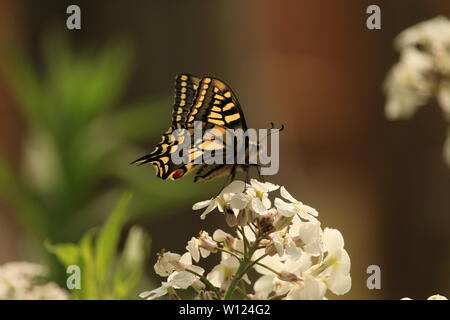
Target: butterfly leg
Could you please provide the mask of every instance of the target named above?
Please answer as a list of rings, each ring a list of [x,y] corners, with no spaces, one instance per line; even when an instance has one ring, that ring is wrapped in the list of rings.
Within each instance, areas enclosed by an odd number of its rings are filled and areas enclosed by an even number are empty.
[[[257,170],[259,178],[260,178],[263,183],[265,183],[265,181],[264,177],[261,173],[261,169],[259,165],[256,165]]]

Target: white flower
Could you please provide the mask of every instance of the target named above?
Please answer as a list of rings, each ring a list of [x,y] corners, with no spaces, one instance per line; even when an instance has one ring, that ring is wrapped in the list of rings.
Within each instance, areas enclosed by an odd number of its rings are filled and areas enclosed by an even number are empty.
[[[432,68],[442,75],[449,75],[450,69],[450,54],[448,50],[450,43],[450,22],[446,17],[441,16],[422,22],[407,29],[398,35],[398,36],[395,40],[395,44],[398,50],[403,51],[414,48],[419,53],[429,58],[432,62]]]
[[[427,300],[449,300],[446,297],[438,294],[434,294],[436,295],[433,295],[427,298]],[[405,297],[399,300],[414,300],[408,297]]]
[[[239,261],[236,257],[232,256],[228,256],[227,258],[223,259],[219,265],[215,266],[212,270],[207,276],[207,278],[214,286],[223,290],[226,290],[232,278],[236,273],[240,265]]]
[[[350,260],[347,253],[344,248],[344,242],[342,236],[338,230],[326,228],[323,232],[322,238],[319,236],[322,232],[312,231],[317,229],[318,223],[312,222],[300,222],[300,225],[306,225],[307,232],[304,236],[305,240],[313,242],[320,241],[319,248],[323,249],[326,254],[326,259],[313,266],[311,260],[312,255],[302,251],[300,257],[296,258],[286,252],[281,257],[273,256],[264,257],[260,262],[268,268],[256,265],[255,270],[264,275],[255,282],[255,293],[258,298],[265,299],[271,294],[278,295],[286,294],[285,299],[324,299],[326,291],[329,290],[336,294],[344,294],[351,288],[351,279],[349,274],[350,268]],[[274,275],[271,270],[276,270],[282,277]]]
[[[246,193],[252,197],[251,204],[254,211],[260,214],[262,214],[266,211],[271,208],[271,202],[268,196],[268,193],[277,190],[280,186],[267,182],[260,182],[255,179],[251,179],[250,184],[247,188]]]
[[[169,276],[175,271],[183,271],[187,269],[194,271],[198,273],[202,273],[203,269],[197,266],[192,265],[192,260],[191,253],[187,252],[181,256],[181,255],[169,252],[164,252],[158,256],[158,260],[154,266],[154,269],[157,274],[163,277]]]
[[[159,287],[153,290],[149,291],[145,291],[139,294],[139,297],[144,298],[145,298],[148,300],[152,300],[163,296],[167,294],[168,292],[168,288],[172,288],[172,285],[168,282],[162,282],[162,285]]]
[[[301,221],[298,223],[293,225],[291,229],[294,233],[296,231],[294,226],[298,225],[297,233],[298,231],[298,237],[302,240],[303,244],[302,248],[305,252],[314,256],[320,255],[322,249],[321,246],[322,229],[321,229],[319,221],[313,221],[305,222]]]
[[[429,74],[433,67],[433,61],[430,56],[422,53],[413,48],[409,48],[402,51],[400,62],[394,65],[387,75],[384,85],[384,89],[387,96],[387,100],[385,112],[388,119],[408,119],[416,112],[418,108],[426,103],[431,97],[433,93],[434,83],[430,81]]]
[[[298,277],[301,278],[306,271],[312,266],[311,257],[307,254],[302,254],[299,259],[291,259],[289,256],[285,255],[281,257],[275,256],[267,256],[260,260],[261,264],[270,268],[270,269],[265,268],[260,265],[255,265],[255,271],[263,275],[273,275],[273,272],[269,269],[275,270],[280,273],[290,273],[294,274]],[[255,259],[259,258],[264,252],[258,250],[255,254]]]
[[[406,48],[414,46],[418,44],[426,45],[432,43],[439,45],[444,45],[450,43],[450,22],[445,16],[439,16],[434,18],[417,24],[405,30],[399,34],[395,40],[395,45],[398,50],[402,50]]]
[[[447,18],[440,16],[413,26],[400,33],[395,40],[396,47],[400,52],[400,61],[390,69],[385,81],[384,88],[387,95],[387,100],[385,111],[388,119],[405,119],[411,117],[419,107],[427,103],[432,97],[436,97],[440,106],[447,116],[450,117],[450,97],[448,81],[450,74],[450,54],[448,50],[450,46],[450,23]]]
[[[199,277],[199,276],[187,271],[176,271],[170,275],[167,280],[171,285],[173,288],[180,289],[186,289],[191,286],[198,281]],[[193,266],[190,268],[194,267],[199,275],[203,275],[204,271],[204,270],[199,267],[195,266]]]
[[[383,87],[387,97],[385,108],[386,118],[393,120],[410,118],[422,106],[434,98],[442,110],[447,121],[450,121],[450,21],[445,17],[440,16],[417,24],[400,33],[395,40],[395,46],[400,52],[399,62],[394,65],[388,73]],[[450,141],[448,135],[444,147],[444,159],[450,166]]]
[[[161,254],[159,254],[158,259],[155,265],[154,264],[154,269],[157,274],[163,277],[167,277],[168,276],[175,270],[175,266],[179,261],[181,259],[181,255],[175,253],[171,253],[170,251],[168,252],[164,252]]]
[[[325,228],[323,235],[324,250],[328,253],[322,265],[326,267],[324,271],[320,275],[325,281],[329,290],[338,295],[346,294],[350,290],[351,286],[350,268],[351,264],[349,256],[347,252],[344,248],[344,241],[340,232],[335,229]]]
[[[255,295],[257,299],[267,299],[271,293],[277,296],[283,295],[287,293],[291,288],[291,284],[285,281],[280,280],[278,277],[273,274],[267,274],[263,275],[255,281],[254,285],[254,289]]]
[[[261,196],[262,194],[271,192],[276,190],[280,187],[277,185],[273,184],[269,182],[261,182],[255,179],[251,179],[250,182],[249,190],[253,190],[256,194],[256,196]]]
[[[42,283],[41,278],[47,274],[47,269],[43,266],[38,264],[26,262],[10,262],[0,266],[0,300],[63,300],[68,299],[68,293],[52,282]]]
[[[293,286],[289,291],[286,297],[286,300],[323,300],[327,289],[327,287],[323,281],[309,275],[304,278],[303,280],[295,282]]]
[[[194,261],[198,262],[200,259],[200,257],[205,258],[209,256],[211,252],[216,250],[217,246],[213,239],[209,236],[207,232],[201,230],[199,238],[192,237],[188,244],[186,248],[191,255]]]
[[[233,239],[234,237],[231,235],[227,233],[220,229],[217,229],[213,234],[213,240],[219,242],[225,242],[229,239]]]
[[[204,269],[198,266],[192,265],[192,258],[189,252],[187,252],[181,256],[170,252],[163,252],[159,257],[157,262],[154,267],[157,274],[161,276],[168,276],[167,281],[163,282],[161,286],[151,291],[142,292],[139,296],[151,300],[165,295],[171,291],[171,289],[186,289],[191,286],[197,289],[200,289],[205,286],[199,281],[199,276],[203,276]]]
[[[436,295],[433,295],[427,298],[429,299],[426,300],[449,300],[446,297],[438,294],[434,294]]]
[[[311,260],[309,255],[303,254],[300,259],[296,261],[288,258],[284,261],[273,257],[267,257],[261,260],[263,264],[280,273],[281,279],[266,268],[260,267],[255,268],[257,272],[264,274],[255,283],[254,288],[256,296],[261,299],[265,299],[272,294],[276,296],[286,295],[284,299],[298,299],[302,300],[311,299],[323,299],[327,288],[326,284],[320,277],[316,277],[307,272],[311,266]]]
[[[171,274],[166,282],[162,282],[161,286],[153,290],[149,291],[145,291],[139,294],[139,297],[144,298],[148,300],[152,300],[163,296],[169,293],[175,293],[174,289],[186,289],[191,286],[198,290],[203,289],[204,285],[199,281],[199,277],[191,273],[184,271],[179,272],[175,271],[175,272]]]
[[[286,202],[279,198],[275,198],[275,205],[277,209],[282,215],[287,217],[291,217],[297,214],[302,218],[306,220],[315,220],[314,216],[318,216],[318,212],[313,208],[309,206],[305,205],[301,202],[292,197],[287,190],[283,187],[280,188],[280,193],[283,198],[290,202]]]
[[[232,197],[235,193],[239,193],[243,191],[245,187],[245,183],[241,181],[236,180],[222,190],[218,196],[209,200],[202,201],[197,203],[193,205],[192,210],[198,210],[204,208],[206,208],[200,217],[201,219],[205,219],[206,215],[212,211],[217,208],[220,212],[224,212]]]
[[[285,255],[293,260],[297,260],[301,256],[302,252],[301,248],[297,247],[296,243],[289,233],[285,230],[281,230],[283,231],[274,232],[269,236],[275,249],[279,257],[283,257]]]
[[[268,193],[278,189],[280,186],[267,182],[260,182],[255,179],[251,179],[250,184],[251,185],[247,185],[245,192],[237,193],[230,199],[230,204],[233,209],[242,210],[245,208],[248,208],[256,213],[260,215],[264,214],[271,206],[271,202]]]

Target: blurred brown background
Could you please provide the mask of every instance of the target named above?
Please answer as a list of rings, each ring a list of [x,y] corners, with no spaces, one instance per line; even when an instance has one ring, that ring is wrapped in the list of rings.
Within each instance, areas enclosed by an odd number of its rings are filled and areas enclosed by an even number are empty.
[[[409,122],[391,122],[385,119],[383,111],[384,101],[381,86],[387,70],[398,59],[392,45],[393,38],[402,30],[418,22],[440,15],[450,15],[450,2],[443,0],[389,1],[293,1],[31,1],[0,0],[0,51],[20,43],[39,63],[40,45],[47,29],[56,29],[68,35],[74,48],[97,47],[108,40],[125,39],[134,46],[134,69],[124,100],[145,96],[171,96],[174,74],[185,72],[200,75],[213,75],[231,84],[239,98],[251,127],[267,127],[271,121],[287,127],[281,136],[280,172],[269,181],[286,186],[295,197],[319,210],[323,225],[339,229],[344,236],[352,262],[353,287],[346,299],[398,299],[403,297],[424,298],[436,293],[448,296],[450,288],[450,169],[443,163],[442,148],[447,126],[435,104],[425,107]],[[174,212],[168,207],[160,215],[139,219],[153,236],[152,254],[164,247],[174,251],[182,251],[186,241],[200,229],[211,230],[222,223],[219,215],[212,215],[204,223],[188,208]],[[0,150],[16,168],[21,160],[21,145],[27,130],[5,76],[0,74]],[[14,206],[4,200],[0,206],[0,262],[22,259],[21,240],[25,235],[14,214]],[[69,4],[79,4],[82,12],[82,31],[66,30],[66,9]],[[366,267],[373,264],[380,265],[382,273],[382,290],[366,289]],[[382,30],[366,29],[366,7],[377,3],[381,8]],[[208,199],[214,192],[199,194],[198,201]],[[167,117],[159,120],[169,123],[171,105],[167,105]],[[155,179],[152,169],[148,168],[148,179]],[[144,168],[126,168],[143,172]],[[131,154],[130,161],[140,155]],[[8,64],[3,55],[1,63]]]

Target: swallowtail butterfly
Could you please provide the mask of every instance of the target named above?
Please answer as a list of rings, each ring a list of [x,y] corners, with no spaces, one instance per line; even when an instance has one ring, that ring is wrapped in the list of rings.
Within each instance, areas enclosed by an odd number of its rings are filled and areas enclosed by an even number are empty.
[[[188,163],[174,164],[170,156],[183,142],[183,136],[175,137],[173,133],[178,129],[186,129],[193,137],[194,121],[200,121],[203,129],[216,129],[225,136],[226,129],[238,129],[247,130],[247,126],[242,109],[235,95],[229,86],[222,81],[211,77],[200,78],[187,74],[178,74],[175,80],[175,98],[172,116],[172,123],[168,130],[163,134],[161,141],[152,152],[134,161],[133,163],[142,164],[148,163],[154,166],[157,176],[163,179],[176,180],[191,172],[194,168],[199,167],[194,178],[194,182],[200,182],[226,175],[233,179],[237,172],[248,172],[249,164],[214,164],[196,163],[195,159],[203,155],[206,149],[218,152],[224,152],[226,147],[225,138],[214,141],[199,143],[192,139]]]

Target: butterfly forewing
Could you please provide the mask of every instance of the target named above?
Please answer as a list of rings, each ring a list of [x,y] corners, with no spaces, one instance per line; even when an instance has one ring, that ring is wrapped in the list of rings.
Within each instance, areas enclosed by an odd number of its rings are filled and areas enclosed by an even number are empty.
[[[200,121],[211,126],[215,125],[230,129],[241,128],[246,129],[246,123],[238,101],[236,97],[233,93],[230,87],[220,80],[209,77],[205,77],[200,81],[194,102],[187,120],[187,126],[189,127],[193,126],[194,121]]]
[[[181,74],[176,76],[175,82],[174,105],[173,107],[172,122],[173,127],[178,128],[185,128],[186,123],[188,116],[191,111],[193,105],[200,79],[194,76],[187,74]]]

